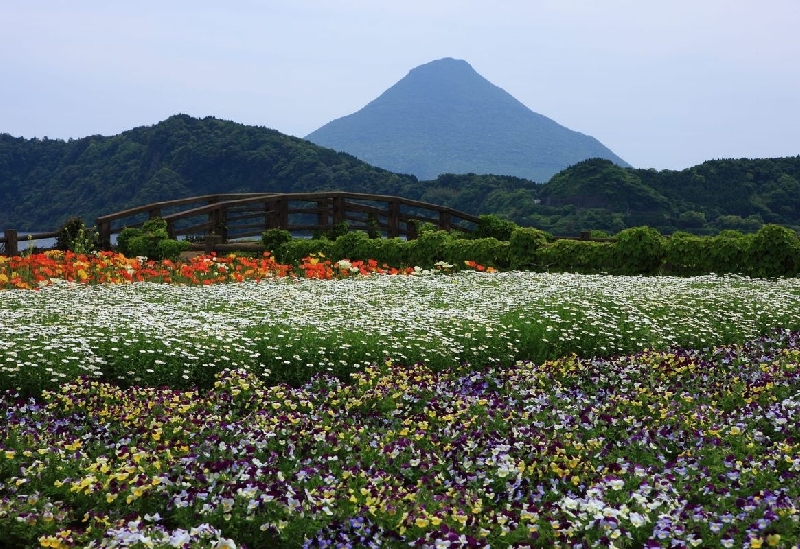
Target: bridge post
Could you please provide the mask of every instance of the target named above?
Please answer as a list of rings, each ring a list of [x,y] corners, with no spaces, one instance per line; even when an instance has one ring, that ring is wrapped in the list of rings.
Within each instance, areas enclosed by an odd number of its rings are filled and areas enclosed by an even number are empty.
[[[5,241],[5,255],[9,256],[13,256],[18,255],[18,235],[17,230],[13,229],[7,229],[4,231]]]
[[[228,242],[228,225],[227,227],[228,219],[228,208],[226,207],[219,210],[218,229],[219,233],[222,238],[223,242]]]
[[[408,220],[406,223],[406,236],[407,240],[412,240],[416,239],[418,235],[417,232],[417,224],[416,220]]]
[[[210,227],[210,232],[212,235],[221,237],[223,242],[227,241],[227,228],[226,224],[227,218],[227,210],[221,207],[218,207],[208,212],[208,220]]]
[[[111,241],[111,221],[101,221],[97,220],[96,224],[98,228],[99,243],[101,250],[109,250],[112,248]]]
[[[322,232],[324,230],[329,226],[329,201],[326,199],[316,201],[317,206],[320,210],[317,215],[317,224]]]
[[[174,220],[168,220],[167,222],[167,226],[166,228],[168,236],[171,240],[176,238],[175,231],[175,227]]]
[[[338,225],[344,222],[346,217],[346,203],[344,198],[340,196],[333,196],[333,221],[334,225]]]
[[[394,238],[400,236],[399,215],[399,202],[396,198],[388,202],[387,229],[387,238]]]
[[[279,225],[281,229],[289,230],[289,202],[287,198],[283,198],[277,201]]]
[[[439,211],[439,229],[449,231],[451,228],[451,220],[450,213],[446,211]]]
[[[277,209],[277,201],[273,199],[273,200],[265,200],[266,218],[266,229],[280,228],[280,224],[279,213]]]
[[[149,210],[148,211],[148,215],[150,219],[161,217],[161,209],[160,207],[156,207]]]

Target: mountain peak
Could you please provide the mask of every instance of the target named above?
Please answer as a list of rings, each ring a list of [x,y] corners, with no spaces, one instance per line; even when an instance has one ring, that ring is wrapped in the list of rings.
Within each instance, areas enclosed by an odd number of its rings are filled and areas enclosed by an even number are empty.
[[[413,174],[422,179],[433,179],[442,173],[487,173],[516,176],[543,182],[559,171],[579,161],[594,157],[607,158],[626,167],[625,162],[593,138],[566,128],[528,108],[508,93],[481,76],[467,61],[447,57],[415,67],[404,77],[359,111],[328,123],[305,137],[314,143],[349,153],[374,165],[396,172]]]
[[[473,67],[465,60],[452,58],[453,57],[447,57],[429,62],[418,66],[410,70],[409,74],[417,72],[435,71],[439,72],[444,71],[468,71],[477,74]]]

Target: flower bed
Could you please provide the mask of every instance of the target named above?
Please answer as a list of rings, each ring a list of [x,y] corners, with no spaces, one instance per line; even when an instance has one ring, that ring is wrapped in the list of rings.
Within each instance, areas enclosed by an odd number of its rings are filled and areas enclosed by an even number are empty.
[[[800,280],[769,281],[739,277],[649,278],[511,272],[488,274],[472,263],[465,272],[447,276],[418,269],[394,270],[378,264],[309,258],[296,268],[277,265],[270,258],[202,257],[186,264],[158,263],[108,256],[44,255],[0,262],[0,284],[40,290],[0,292],[0,396],[6,413],[0,438],[0,540],[12,547],[252,548],[256,547],[795,547],[800,539]]]
[[[245,368],[272,383],[303,384],[318,372],[344,378],[388,357],[405,364],[421,362],[436,370],[464,365],[508,364],[520,359],[540,362],[574,353],[584,356],[603,356],[674,347],[695,348],[745,341],[776,328],[800,329],[800,279],[769,281],[736,277],[623,277],[515,272],[489,274],[469,271],[453,275],[383,276],[349,276],[336,280],[278,277],[236,284],[186,285],[155,283],[117,284],[54,284],[37,291],[8,291],[0,293],[0,389],[15,389],[27,397],[85,374],[124,386],[132,385],[210,388],[214,375],[223,369]]]
[[[267,386],[255,375],[242,370],[224,370],[209,393],[137,387],[124,390],[97,380],[82,379],[45,394],[40,401],[7,403],[5,435],[0,448],[0,529],[20,546],[90,547],[485,547],[615,547],[797,547],[800,531],[800,343],[797,333],[782,332],[746,344],[707,351],[647,352],[609,360],[566,358],[539,365],[522,361],[511,368],[489,367],[470,373],[434,372],[422,365],[383,363],[356,375],[352,385],[321,375],[303,387]]]
[[[341,278],[356,275],[385,274],[420,274],[422,269],[407,267],[402,268],[379,264],[375,261],[352,261],[345,259],[334,262],[321,256],[305,257],[298,266],[278,264],[267,251],[259,258],[233,254],[221,257],[214,254],[196,256],[187,261],[174,262],[169,260],[153,261],[144,257],[130,258],[116,252],[100,252],[93,254],[76,254],[72,252],[49,251],[41,253],[10,257],[0,256],[0,289],[37,289],[53,284],[71,283],[92,284],[150,282],[195,285],[208,285],[218,283],[252,281],[278,277],[295,277],[319,279]],[[488,269],[472,261],[464,262],[463,268],[483,271]],[[436,270],[449,270],[454,267],[440,262]]]

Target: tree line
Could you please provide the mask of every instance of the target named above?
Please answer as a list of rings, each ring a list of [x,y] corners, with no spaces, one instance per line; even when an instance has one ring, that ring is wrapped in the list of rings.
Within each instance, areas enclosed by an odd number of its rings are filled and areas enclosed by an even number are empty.
[[[225,192],[307,192],[333,190],[392,195],[448,206],[473,215],[493,214],[522,226],[534,227],[556,235],[575,235],[590,229],[615,234],[626,228],[648,225],[667,235],[679,230],[707,236],[727,229],[753,233],[765,224],[778,224],[800,230],[800,156],[768,159],[715,159],[681,171],[623,168],[601,158],[582,161],[553,176],[547,183],[510,176],[487,174],[443,174],[430,181],[377,168],[355,158],[267,128],[243,125],[210,117],[200,119],[178,114],[156,125],[135,128],[115,136],[91,136],[74,140],[24,139],[0,133],[0,227],[27,230],[51,230],[78,215],[91,224],[97,216],[158,201]]]

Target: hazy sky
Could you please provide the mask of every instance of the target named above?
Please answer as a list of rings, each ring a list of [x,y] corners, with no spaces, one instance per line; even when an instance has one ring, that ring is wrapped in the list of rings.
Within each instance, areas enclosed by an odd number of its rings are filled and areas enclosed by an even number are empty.
[[[355,112],[419,65],[447,56],[468,61],[477,72],[534,110],[571,129],[593,136],[635,167],[681,169],[715,158],[794,156],[800,154],[800,6],[799,0],[452,0],[326,0],[209,1],[205,0],[68,1],[4,0],[0,4],[0,132],[23,137],[78,138],[93,134],[114,135],[137,126],[154,124],[176,113],[213,117],[272,128],[300,138],[333,119]]]

